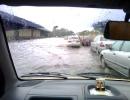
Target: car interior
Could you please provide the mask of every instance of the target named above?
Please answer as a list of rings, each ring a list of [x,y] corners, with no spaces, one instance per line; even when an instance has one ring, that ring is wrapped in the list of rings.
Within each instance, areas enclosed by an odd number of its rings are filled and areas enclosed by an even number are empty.
[[[94,77],[96,78],[90,77],[80,77],[72,78],[68,79],[63,76],[58,77],[58,78],[51,79],[39,78],[41,79],[34,78],[34,79],[30,77],[30,78],[23,77],[22,79],[18,77],[17,72],[14,66],[13,59],[12,59],[10,51],[6,37],[6,33],[4,28],[4,24],[1,17],[0,18],[0,100],[130,100],[130,80],[128,79],[119,79],[107,77],[103,78],[104,74],[103,73],[101,77]],[[130,11],[130,1],[128,0],[24,0],[9,0],[0,0],[0,4],[3,4],[11,6],[52,6],[79,7],[99,8],[112,9],[119,9],[123,10],[126,14],[125,18],[121,25],[117,24],[118,22],[113,23],[114,25],[112,26],[112,22],[108,22],[108,23],[105,30],[104,36],[109,39],[112,39],[125,41],[125,40],[129,41],[130,39],[128,31],[124,33],[123,29],[121,30],[116,30],[115,28],[116,24],[118,28],[120,27],[124,27],[129,20],[130,16],[129,17]],[[98,73],[97,75],[94,76],[98,76]],[[116,32],[119,31],[121,32]],[[124,34],[126,33],[127,35]],[[97,91],[94,90],[96,89]]]

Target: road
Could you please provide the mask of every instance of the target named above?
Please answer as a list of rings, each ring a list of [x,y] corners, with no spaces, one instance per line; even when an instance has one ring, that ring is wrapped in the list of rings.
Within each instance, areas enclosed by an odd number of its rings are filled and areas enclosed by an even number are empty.
[[[65,46],[67,45],[67,41],[62,38],[47,38],[43,39],[39,39],[29,40],[14,42],[10,42],[9,45],[10,50],[13,60],[18,76],[32,72],[61,72],[65,73],[74,74],[82,72],[104,72],[104,68],[103,70],[100,66],[100,62],[98,57],[95,53],[91,52],[90,47],[72,48]]]

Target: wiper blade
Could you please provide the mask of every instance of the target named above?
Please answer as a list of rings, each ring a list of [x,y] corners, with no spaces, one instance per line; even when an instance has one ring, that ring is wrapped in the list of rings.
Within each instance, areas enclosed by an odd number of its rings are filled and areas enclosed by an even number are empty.
[[[53,72],[38,72],[34,73],[30,73],[25,75],[20,76],[23,77],[54,77],[59,78],[68,79],[67,76],[66,77],[63,73]]]
[[[124,76],[125,77],[117,75],[109,73],[80,73],[76,75],[78,75],[78,76],[87,78],[95,80],[98,78],[103,78],[107,80],[111,80],[124,81],[129,81],[130,83],[130,79],[129,78]]]
[[[120,76],[114,75],[110,73],[79,73],[76,75],[81,76],[87,78],[95,79],[99,77],[105,77],[110,78],[112,77],[116,78],[120,78]]]

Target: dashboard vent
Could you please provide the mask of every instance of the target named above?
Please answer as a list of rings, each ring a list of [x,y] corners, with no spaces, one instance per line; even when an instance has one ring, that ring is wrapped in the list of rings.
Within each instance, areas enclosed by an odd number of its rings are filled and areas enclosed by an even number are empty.
[[[36,85],[42,82],[43,81],[38,80],[36,81],[27,81],[18,85],[18,87],[27,87]]]
[[[28,100],[72,100],[72,98],[60,97],[32,97]]]

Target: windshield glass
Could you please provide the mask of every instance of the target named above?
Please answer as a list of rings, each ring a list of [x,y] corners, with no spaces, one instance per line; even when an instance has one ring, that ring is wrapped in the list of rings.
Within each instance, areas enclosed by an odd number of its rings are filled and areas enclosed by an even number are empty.
[[[121,51],[117,57],[113,56],[113,52],[110,48],[109,50],[107,45],[112,46],[115,41],[107,40],[103,37],[103,33],[107,20],[116,20],[123,21],[125,16],[124,10],[112,9],[86,8],[72,7],[47,7],[25,6],[14,6],[0,5],[0,15],[3,21],[9,48],[18,77],[21,78],[21,76],[31,73],[46,72],[55,72],[68,74],[72,75],[76,75],[80,73],[106,73],[118,75],[122,75],[129,78],[129,72],[130,64],[127,60],[127,56],[129,52],[124,52],[119,50],[114,53]],[[127,46],[126,46],[122,50],[126,50]],[[123,45],[119,43],[120,47]],[[121,62],[123,58],[124,62]]]

